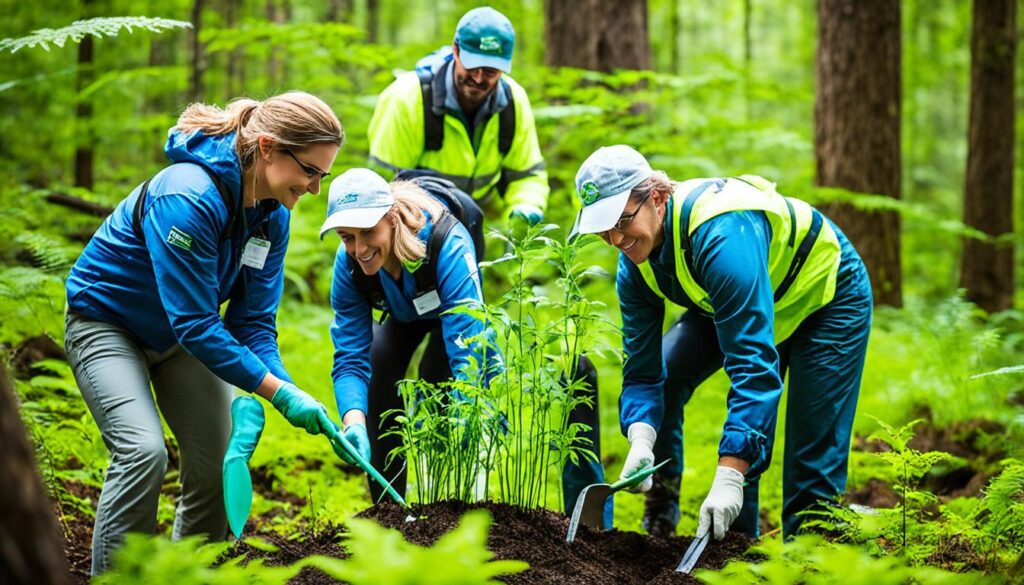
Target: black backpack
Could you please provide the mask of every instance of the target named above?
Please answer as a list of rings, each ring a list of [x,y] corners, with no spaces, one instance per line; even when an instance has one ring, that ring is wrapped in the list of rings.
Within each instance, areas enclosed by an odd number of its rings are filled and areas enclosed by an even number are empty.
[[[396,175],[395,180],[409,180],[422,188],[429,194],[441,200],[446,208],[439,218],[433,218],[433,228],[427,241],[425,258],[420,267],[412,273],[415,283],[415,298],[420,298],[435,292],[437,288],[438,257],[443,243],[453,227],[458,223],[462,223],[471,235],[477,260],[482,258],[484,250],[483,225],[483,212],[472,198],[449,181],[422,170],[406,170]],[[360,269],[356,260],[349,255],[349,268],[353,283],[362,296],[375,308],[385,311],[381,318],[382,323],[387,314],[384,302],[384,294],[379,274],[367,275]]]
[[[418,72],[420,79],[422,95],[424,126],[424,150],[429,151],[436,151],[442,149],[444,138],[444,117],[443,108],[440,114],[434,110],[433,81],[436,76]],[[498,89],[506,93],[508,103],[506,107],[498,113],[499,119],[499,126],[498,147],[500,155],[504,158],[510,150],[516,132],[516,119],[514,95],[507,83],[503,80],[499,80]],[[452,66],[450,61],[436,73],[443,77],[446,67]]]

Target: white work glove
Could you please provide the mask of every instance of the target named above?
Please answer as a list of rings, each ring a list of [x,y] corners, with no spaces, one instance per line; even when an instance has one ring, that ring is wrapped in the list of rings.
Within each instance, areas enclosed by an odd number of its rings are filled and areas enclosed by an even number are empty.
[[[627,437],[631,446],[620,475],[620,480],[652,466],[654,462],[653,448],[657,435],[655,429],[649,424],[639,422],[631,424],[628,428]],[[653,478],[649,477],[636,486],[627,489],[632,492],[648,492],[653,485]]]
[[[716,540],[722,540],[727,530],[740,513],[743,503],[743,493],[744,475],[737,470],[730,467],[719,465],[710,490],[700,509],[699,522],[695,538],[702,538],[713,526],[713,535]]]

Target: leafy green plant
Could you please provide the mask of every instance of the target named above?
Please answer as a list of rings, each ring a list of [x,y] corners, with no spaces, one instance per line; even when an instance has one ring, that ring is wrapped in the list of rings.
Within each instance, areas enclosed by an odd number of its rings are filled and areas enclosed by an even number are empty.
[[[506,247],[507,252],[495,261],[481,263],[481,268],[509,286],[493,303],[483,305],[468,303],[451,309],[492,325],[495,334],[485,333],[478,339],[466,339],[462,342],[482,348],[482,361],[469,376],[470,381],[433,386],[420,381],[406,381],[402,389],[406,409],[390,413],[398,423],[403,445],[397,452],[405,455],[417,477],[417,497],[422,503],[451,498],[466,500],[487,496],[493,480],[498,501],[534,508],[546,502],[549,494],[548,471],[570,460],[577,464],[581,458],[593,458],[589,442],[580,435],[586,425],[568,422],[571,409],[593,402],[576,370],[583,351],[598,352],[608,349],[607,337],[615,328],[603,314],[604,305],[583,294],[583,283],[604,275],[581,259],[580,251],[594,239],[565,244],[549,235],[557,226],[539,224],[519,234],[493,231],[492,236]],[[485,386],[485,372],[495,352],[500,352],[506,367]],[[548,285],[535,284],[544,270],[548,273]]]
[[[487,532],[491,521],[486,510],[474,510],[465,514],[456,528],[442,537],[432,547],[427,548],[407,542],[397,530],[384,528],[369,520],[353,519],[349,521],[350,537],[345,544],[351,556],[347,561],[324,557],[311,557],[307,562],[332,576],[355,585],[483,585],[500,583],[494,577],[522,572],[529,567],[525,562],[513,560],[492,561],[493,555],[486,547]],[[382,554],[387,554],[387,560],[382,563]]]
[[[855,585],[894,585],[918,583],[941,584],[956,584],[998,582],[977,573],[948,573],[935,568],[914,566],[904,559],[893,556],[874,557],[860,547],[829,542],[819,535],[805,533],[785,542],[781,539],[766,539],[751,548],[748,554],[761,556],[763,560],[744,560],[730,562],[722,571],[699,570],[694,574],[701,582],[711,585],[722,585],[734,583],[828,585],[834,584]]]
[[[61,47],[69,40],[78,43],[85,36],[90,35],[98,37],[115,36],[123,29],[131,33],[136,28],[158,33],[177,28],[192,28],[191,23],[184,21],[136,16],[130,17],[102,17],[76,21],[68,26],[57,29],[44,28],[34,31],[29,35],[18,38],[9,38],[0,40],[0,51],[9,50],[12,54],[23,48],[39,46],[48,51],[51,44]]]
[[[283,584],[296,575],[308,563],[308,559],[283,567],[271,567],[264,565],[263,560],[252,560],[243,565],[244,557],[237,557],[217,566],[217,559],[233,545],[227,542],[203,544],[203,537],[194,536],[172,541],[164,537],[133,534],[127,534],[125,544],[114,553],[114,563],[110,571],[94,579],[95,585],[125,585],[141,583],[176,585],[237,585],[254,583]]]

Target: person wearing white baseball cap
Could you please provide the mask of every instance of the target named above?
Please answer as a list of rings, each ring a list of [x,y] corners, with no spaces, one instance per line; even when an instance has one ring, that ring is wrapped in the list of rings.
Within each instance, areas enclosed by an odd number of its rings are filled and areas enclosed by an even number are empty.
[[[364,456],[389,479],[400,494],[406,487],[405,457],[397,456],[388,462],[388,454],[402,444],[399,435],[385,436],[395,425],[392,417],[381,427],[384,413],[405,407],[395,385],[404,378],[414,353],[426,335],[431,336],[419,368],[420,378],[433,383],[481,376],[484,385],[501,370],[501,357],[494,347],[483,348],[483,342],[464,342],[471,339],[482,340],[485,324],[466,314],[445,313],[466,300],[483,303],[475,242],[461,219],[465,209],[447,184],[429,176],[389,183],[373,171],[357,167],[342,174],[330,186],[327,217],[321,229],[321,237],[334,230],[343,241],[337,252],[331,292],[334,320],[330,330],[336,351],[332,373],[339,412]],[[373,481],[369,486],[374,502],[381,498],[383,489]],[[386,318],[375,324],[372,312],[374,308],[384,311]],[[484,364],[481,371],[474,370],[470,364]]]
[[[698,385],[723,366],[731,382],[716,472],[699,514],[697,537],[711,532],[720,540],[729,528],[758,536],[758,478],[770,463],[778,408],[787,371],[789,375],[783,484],[783,534],[795,534],[806,510],[833,502],[845,489],[850,438],[872,317],[872,297],[867,271],[853,246],[836,226],[806,202],[780,195],[769,181],[753,175],[671,181],[664,172],[654,170],[640,153],[624,144],[598,149],[581,166],[575,180],[582,207],[571,235],[596,234],[620,251],[616,282],[623,324],[624,364],[619,423],[631,446],[622,471],[623,478],[666,458],[671,462],[638,488],[648,493],[643,523],[649,533],[674,534],[679,517],[679,486],[682,469],[683,407]],[[689,310],[662,336],[666,300]]]

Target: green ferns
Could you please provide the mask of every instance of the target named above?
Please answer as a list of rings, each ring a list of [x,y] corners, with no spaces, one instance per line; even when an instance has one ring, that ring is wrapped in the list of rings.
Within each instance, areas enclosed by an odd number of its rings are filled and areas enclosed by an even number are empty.
[[[158,33],[177,28],[192,28],[191,23],[182,21],[160,18],[136,17],[103,17],[77,21],[68,26],[57,29],[44,28],[34,31],[29,35],[18,38],[9,38],[0,40],[0,51],[9,50],[12,54],[23,48],[30,48],[38,46],[48,51],[51,44],[61,47],[69,40],[78,43],[87,35],[98,37],[115,36],[124,28],[131,34],[135,28]]]

